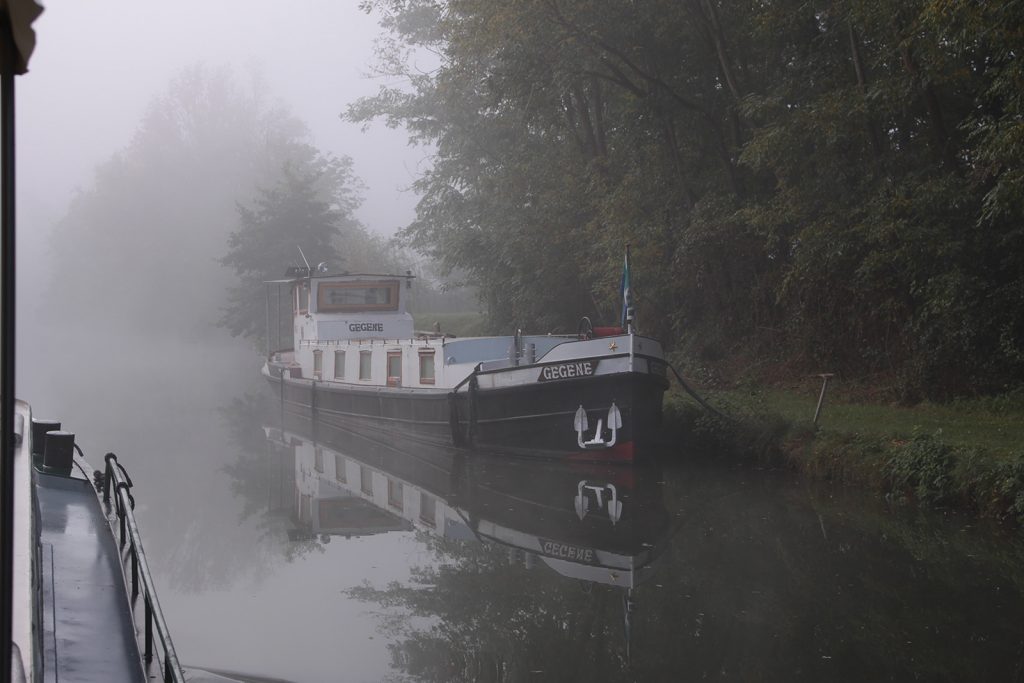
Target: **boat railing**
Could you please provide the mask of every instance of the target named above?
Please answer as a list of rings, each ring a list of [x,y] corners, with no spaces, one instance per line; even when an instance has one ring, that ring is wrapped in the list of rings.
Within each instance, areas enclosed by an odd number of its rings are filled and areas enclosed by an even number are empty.
[[[437,336],[400,339],[380,338],[355,338],[333,339],[305,339],[299,341],[299,348],[327,346],[375,345],[379,346],[388,345],[426,346],[428,341],[435,340],[443,341],[452,335],[437,335]]]
[[[103,477],[103,500],[109,511],[112,499],[118,522],[118,540],[123,562],[125,551],[127,551],[131,569],[131,602],[134,609],[141,594],[144,606],[143,629],[144,658],[147,669],[154,659],[154,639],[158,642],[162,651],[157,658],[162,664],[162,680],[166,683],[185,683],[185,679],[174,648],[169,631],[157,598],[154,584],[142,544],[138,526],[133,513],[135,502],[131,493],[132,481],[113,453],[105,455],[105,469]]]

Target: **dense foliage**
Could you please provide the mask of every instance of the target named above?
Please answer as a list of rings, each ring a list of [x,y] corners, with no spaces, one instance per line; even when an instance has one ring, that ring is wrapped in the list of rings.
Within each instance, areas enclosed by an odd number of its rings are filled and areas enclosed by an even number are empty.
[[[634,245],[633,281],[641,327],[680,348],[690,363],[727,369],[763,364],[885,377],[912,395],[998,390],[1024,381],[1024,71],[1017,56],[1024,47],[1024,2],[970,3],[953,0],[772,0],[654,0],[642,3],[601,0],[369,0],[390,36],[381,44],[381,69],[408,78],[350,106],[348,118],[407,126],[414,139],[436,144],[434,164],[417,182],[422,199],[407,237],[478,287],[494,326],[571,330],[582,313],[614,321],[623,244]],[[436,69],[415,63],[435,55]]]
[[[232,269],[239,281],[230,290],[229,301],[221,321],[233,334],[261,340],[264,333],[267,300],[264,282],[284,277],[286,264],[303,264],[302,255],[307,253],[313,267],[322,262],[338,270],[342,258],[336,245],[344,233],[348,243],[367,238],[351,213],[359,201],[351,189],[353,182],[349,161],[313,154],[311,149],[309,158],[286,164],[281,177],[275,186],[259,190],[252,206],[242,204],[238,206],[238,229],[228,237],[228,252],[221,260],[222,264]],[[291,291],[285,289],[285,298]]]
[[[236,202],[250,200],[257,187],[273,184],[285,162],[299,157],[305,148],[306,128],[286,110],[267,98],[257,84],[240,84],[230,70],[195,67],[184,70],[151,102],[129,143],[97,168],[94,181],[75,198],[54,232],[55,268],[52,300],[61,319],[77,319],[122,334],[126,332],[193,337],[208,335],[223,303],[221,294],[229,284],[229,274],[217,264],[236,216]]]

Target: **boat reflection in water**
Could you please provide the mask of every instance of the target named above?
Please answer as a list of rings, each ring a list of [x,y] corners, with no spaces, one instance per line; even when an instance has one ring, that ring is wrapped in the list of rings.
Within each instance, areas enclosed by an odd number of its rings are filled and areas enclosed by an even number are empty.
[[[280,424],[264,414],[237,431],[248,435],[247,460],[231,471],[249,509],[267,507],[262,523],[277,548],[296,561],[284,590],[311,613],[294,637],[303,643],[325,632],[348,643],[371,631],[380,663],[371,675],[422,681],[665,681],[706,679],[748,681],[1013,680],[1020,667],[1020,615],[1024,608],[1024,543],[972,520],[925,513],[825,487],[810,487],[783,474],[668,456],[651,466],[627,468],[495,457],[398,441],[396,435],[352,436],[321,425]],[[345,679],[331,668],[344,659],[328,650],[319,680]]]
[[[263,429],[285,472],[292,461],[293,491],[290,502],[291,540],[330,542],[332,537],[355,537],[401,530],[418,530],[444,564],[488,563],[487,577],[476,571],[477,578],[493,586],[497,573],[515,574],[516,586],[540,572],[569,588],[564,579],[578,581],[584,595],[601,585],[618,594],[621,613],[607,629],[618,631],[618,646],[628,658],[632,613],[636,605],[633,593],[649,576],[670,535],[670,517],[663,504],[658,470],[579,463],[547,464],[541,469],[533,462],[416,443],[392,438],[373,439],[332,429],[319,441],[300,433],[267,426]],[[472,573],[462,566],[447,569],[458,582],[472,582]],[[359,597],[374,599],[374,589],[366,586],[353,592]]]

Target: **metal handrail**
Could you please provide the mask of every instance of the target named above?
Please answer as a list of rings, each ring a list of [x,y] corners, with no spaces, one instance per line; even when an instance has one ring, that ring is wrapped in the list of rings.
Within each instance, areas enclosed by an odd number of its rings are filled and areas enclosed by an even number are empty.
[[[125,470],[118,462],[115,454],[107,453],[105,457],[105,470],[103,478],[103,501],[109,508],[112,489],[114,496],[114,505],[118,519],[119,531],[119,547],[123,551],[127,542],[131,561],[131,598],[134,612],[135,600],[139,597],[140,578],[145,611],[144,620],[144,654],[146,665],[153,660],[153,628],[155,624],[157,637],[163,652],[163,683],[185,683],[184,674],[179,663],[165,620],[156,595],[153,581],[142,545],[141,538],[133,512],[135,501],[130,491],[132,483]]]

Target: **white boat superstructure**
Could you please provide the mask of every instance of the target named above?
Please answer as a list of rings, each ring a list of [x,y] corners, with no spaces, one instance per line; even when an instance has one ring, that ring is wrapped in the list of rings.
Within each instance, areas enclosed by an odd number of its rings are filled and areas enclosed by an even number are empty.
[[[382,386],[430,389],[450,389],[459,385],[483,362],[482,370],[508,367],[516,363],[531,364],[561,343],[576,339],[575,335],[492,336],[460,339],[437,331],[415,331],[413,318],[406,308],[411,276],[349,274],[337,276],[314,276],[304,280],[291,281],[295,348],[271,354],[272,363],[287,365],[289,376],[355,386]]]

